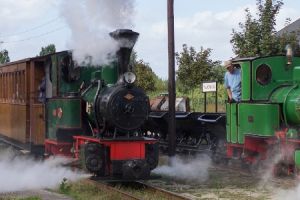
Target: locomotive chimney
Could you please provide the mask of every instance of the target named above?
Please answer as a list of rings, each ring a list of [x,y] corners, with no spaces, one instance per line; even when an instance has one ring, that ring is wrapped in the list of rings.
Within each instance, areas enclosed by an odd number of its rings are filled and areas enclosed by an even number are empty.
[[[124,72],[129,71],[128,67],[132,50],[138,38],[139,34],[139,33],[133,31],[128,29],[119,29],[115,31],[110,33],[110,36],[116,40],[119,44],[119,48],[120,47],[117,53],[118,61],[118,67],[119,65],[118,74],[119,76],[123,74]]]

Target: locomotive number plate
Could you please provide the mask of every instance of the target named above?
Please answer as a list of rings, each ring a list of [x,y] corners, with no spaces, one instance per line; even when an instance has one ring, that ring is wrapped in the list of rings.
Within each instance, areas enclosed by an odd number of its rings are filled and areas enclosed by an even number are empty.
[[[132,94],[128,93],[124,96],[125,99],[130,100],[134,98],[134,96]]]

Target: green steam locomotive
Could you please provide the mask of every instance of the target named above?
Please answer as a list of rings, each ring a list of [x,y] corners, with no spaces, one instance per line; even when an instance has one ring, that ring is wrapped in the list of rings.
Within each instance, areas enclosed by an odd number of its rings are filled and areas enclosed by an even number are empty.
[[[226,113],[209,113],[180,111],[176,111],[176,148],[177,152],[208,152],[216,162],[234,160],[242,161],[243,166],[246,166],[256,170],[258,165],[262,167],[271,164],[277,168],[280,172],[296,174],[300,166],[300,57],[292,56],[290,50],[288,55],[284,55],[260,57],[238,58],[231,60],[234,66],[241,69],[241,101],[236,103],[226,102]],[[153,109],[149,116],[147,129],[154,134],[159,140],[161,148],[166,149],[168,142],[168,115],[166,110],[157,110]],[[157,106],[161,101],[151,103]]]
[[[45,141],[45,153],[50,154],[59,155],[60,154],[74,156],[82,159],[85,166],[89,171],[100,176],[106,176],[106,175],[128,179],[139,179],[148,177],[151,170],[155,168],[158,163],[158,147],[155,139],[143,137],[140,127],[143,125],[148,116],[149,108],[149,98],[142,89],[134,85],[136,78],[135,74],[130,70],[129,61],[132,49],[137,39],[139,34],[130,30],[125,29],[121,29],[111,33],[110,36],[117,41],[120,47],[114,60],[110,65],[98,67],[76,67],[70,55],[62,55],[56,56],[61,63],[57,65],[52,65],[51,69],[53,73],[46,74],[46,85],[48,80],[52,79],[52,84],[58,82],[58,88],[54,88],[60,93],[56,97],[47,98],[46,106],[48,123],[46,128],[47,138]]]
[[[241,89],[242,91],[241,102],[237,103],[226,103],[226,133],[227,158],[238,158],[251,165],[263,164],[275,158],[279,161],[276,166],[288,173],[296,172],[300,167],[300,133],[299,135],[300,121],[300,57],[294,57],[290,54],[286,56],[279,56],[257,57],[238,59],[234,59],[233,63],[235,67],[241,68]]]

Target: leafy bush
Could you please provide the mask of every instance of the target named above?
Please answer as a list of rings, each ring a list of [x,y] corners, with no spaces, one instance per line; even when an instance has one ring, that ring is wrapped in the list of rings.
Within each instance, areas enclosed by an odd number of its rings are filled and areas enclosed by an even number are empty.
[[[71,189],[71,185],[68,183],[66,178],[63,178],[63,181],[60,183],[59,188],[59,192],[65,194],[69,194]]]

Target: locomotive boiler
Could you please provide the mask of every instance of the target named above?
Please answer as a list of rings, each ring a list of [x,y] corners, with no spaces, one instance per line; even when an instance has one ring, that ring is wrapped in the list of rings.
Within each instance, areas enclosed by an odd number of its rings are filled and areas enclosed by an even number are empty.
[[[139,34],[131,30],[125,29],[119,29],[109,34],[118,44],[119,48],[115,56],[109,55],[111,63],[100,66],[91,66],[88,62],[81,65],[73,60],[71,51],[64,51],[40,57],[30,58],[6,64],[0,67],[0,75],[1,85],[0,92],[1,102],[0,116],[3,120],[0,124],[0,131],[3,140],[9,141],[19,147],[24,148],[36,153],[43,153],[47,155],[59,155],[71,157],[81,161],[88,171],[99,176],[112,176],[127,179],[138,179],[148,177],[151,170],[155,168],[158,162],[158,147],[155,139],[143,137],[140,128],[148,117],[149,109],[149,99],[143,90],[135,86],[136,76],[129,65],[130,54]]]

